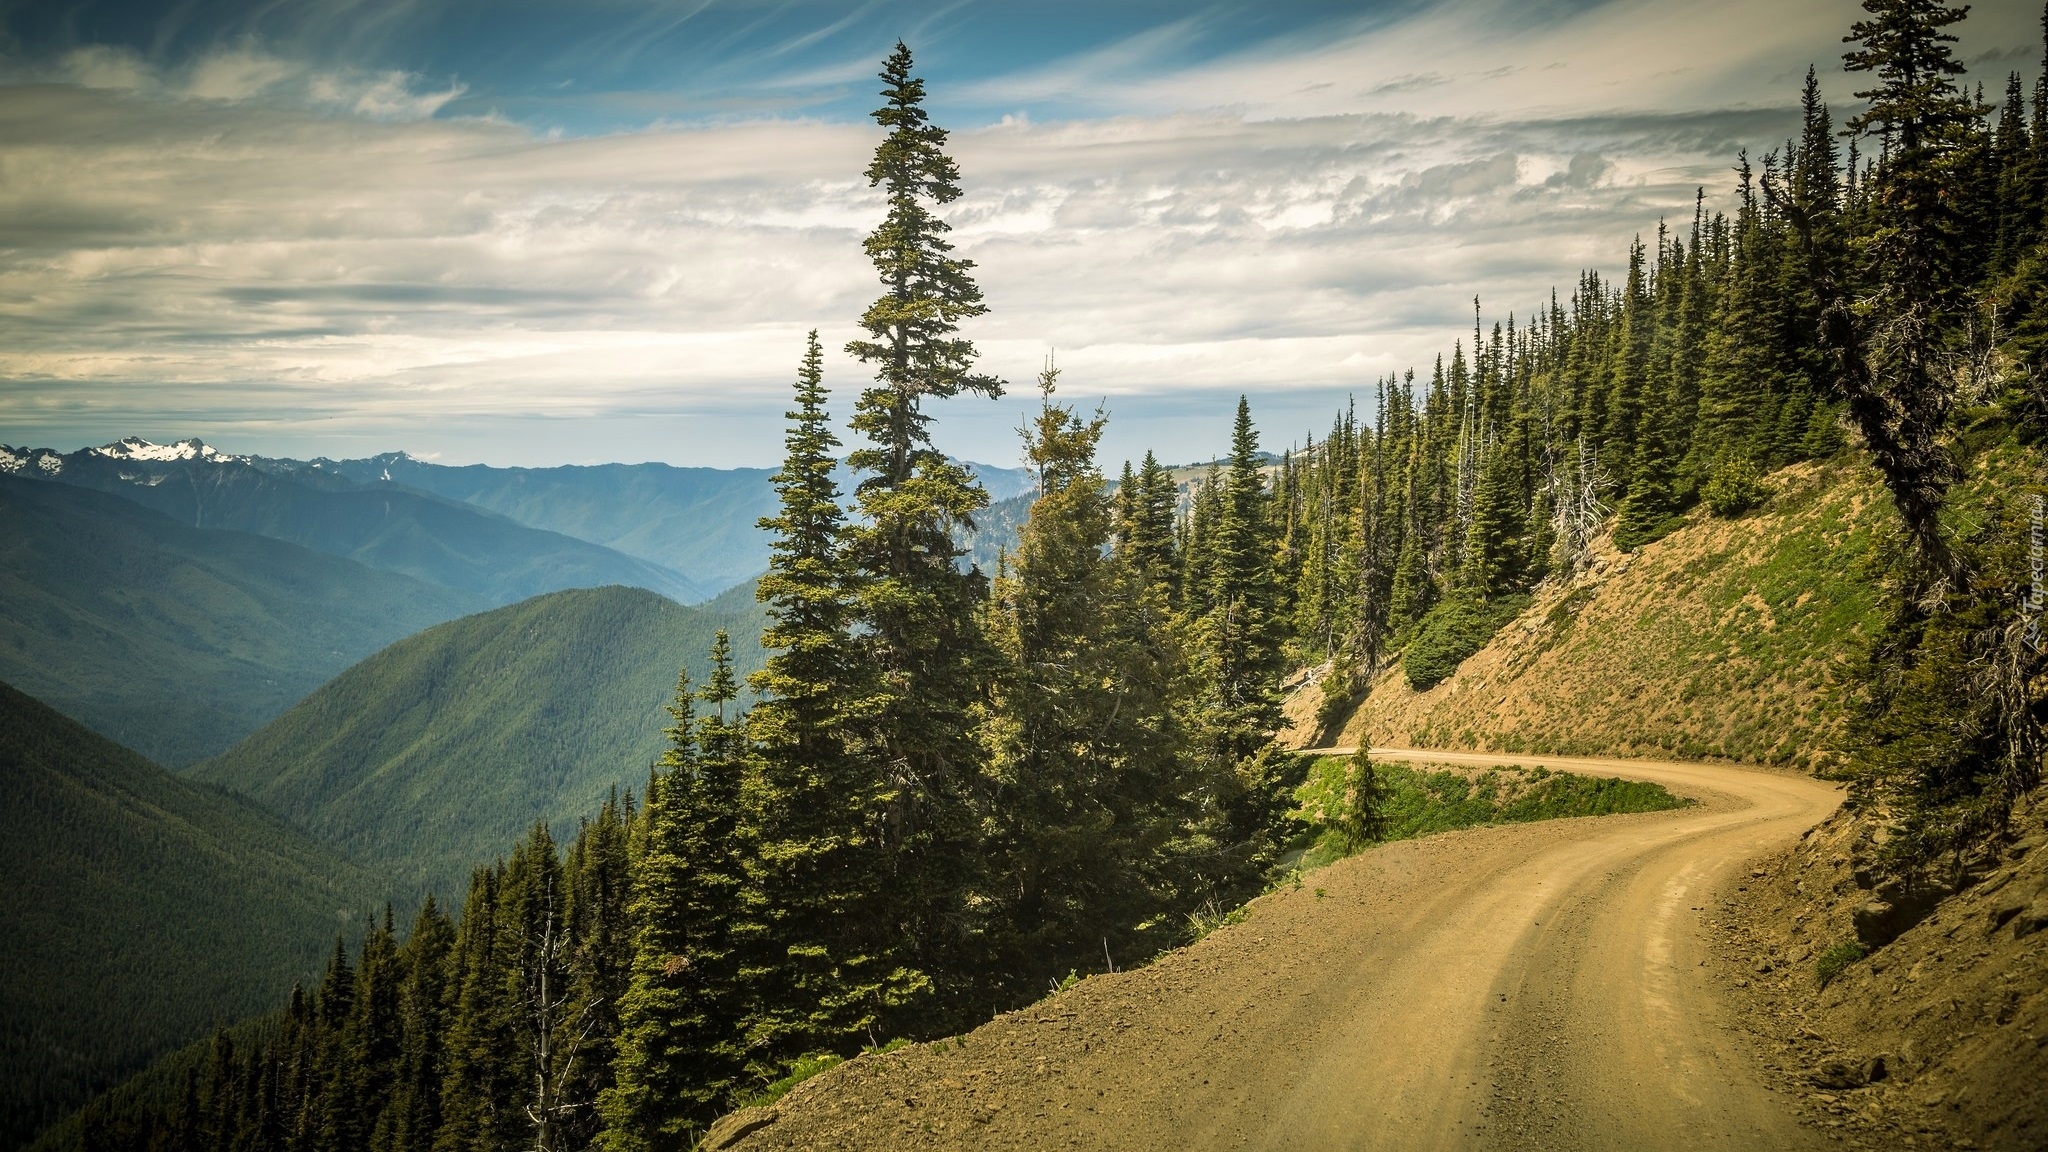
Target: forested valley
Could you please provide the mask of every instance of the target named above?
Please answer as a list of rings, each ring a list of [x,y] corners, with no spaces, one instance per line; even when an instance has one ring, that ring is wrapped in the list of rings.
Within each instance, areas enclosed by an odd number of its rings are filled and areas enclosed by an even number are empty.
[[[1949,49],[1959,10],[1931,0],[1867,0],[1846,60],[1869,83],[1859,113],[1838,121],[1809,73],[1797,136],[1735,159],[1734,183],[1617,250],[1617,273],[1585,272],[1567,294],[1475,328],[1429,368],[1379,380],[1317,440],[1271,456],[1240,398],[1226,456],[1188,478],[1148,455],[1109,478],[1096,449],[1110,415],[1063,404],[1049,363],[1023,445],[1039,489],[1018,544],[990,574],[961,565],[956,532],[989,503],[968,472],[932,446],[937,401],[1002,394],[961,329],[989,308],[939,213],[962,189],[906,47],[885,61],[880,144],[865,175],[889,209],[865,244],[883,286],[848,351],[875,372],[854,409],[851,492],[833,481],[842,454],[815,332],[799,361],[776,492],[764,669],[741,683],[723,633],[705,682],[677,684],[666,754],[638,794],[617,796],[562,845],[542,826],[474,876],[455,916],[435,904],[337,945],[323,981],[102,1099],[44,1141],[102,1152],[683,1150],[718,1116],[860,1050],[954,1034],[1085,973],[1138,965],[1263,890],[1313,835],[1291,812],[1308,764],[1281,744],[1283,680],[1316,669],[1328,731],[1395,665],[1416,688],[1438,683],[1520,611],[1538,582],[1571,580],[1603,533],[1625,551],[1652,543],[1692,515],[1743,516],[1786,464],[1850,454],[1876,471],[1896,513],[1877,569],[1882,627],[1843,684],[1853,742],[1839,765],[1853,803],[1894,829],[1883,865],[1902,875],[1941,865],[1994,831],[2038,780],[2047,703],[2039,638],[2040,440],[2048,426],[2048,74],[2007,77],[1989,100]],[[1352,779],[1344,803],[1369,810],[1376,787]]]

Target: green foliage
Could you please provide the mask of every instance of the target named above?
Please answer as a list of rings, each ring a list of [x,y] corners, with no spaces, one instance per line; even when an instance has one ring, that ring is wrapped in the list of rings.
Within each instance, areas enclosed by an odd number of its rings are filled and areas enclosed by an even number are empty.
[[[1624,552],[1632,552],[1675,531],[1684,521],[1678,516],[1670,461],[1662,442],[1647,441],[1638,448],[1637,466],[1626,497],[1617,511],[1613,531],[1614,544]]]
[[[1006,572],[995,584],[986,626],[1004,660],[992,686],[981,735],[988,749],[983,851],[988,860],[989,958],[983,978],[1000,998],[1019,998],[1061,972],[1115,954],[1149,953],[1166,942],[1139,926],[1162,923],[1202,877],[1175,843],[1206,816],[1199,801],[1201,767],[1182,717],[1181,655],[1171,634],[1164,590],[1132,553],[1111,554],[1112,504],[1094,456],[1105,418],[1084,419],[1052,400],[1057,371],[1042,373],[1040,410],[1026,430],[1025,457],[1036,473],[1040,492]]]
[[[883,806],[892,791],[879,765],[852,746],[849,729],[868,718],[878,692],[847,631],[852,615],[852,580],[840,562],[845,520],[832,474],[837,441],[830,430],[820,348],[812,332],[795,387],[784,465],[774,479],[781,502],[779,514],[760,523],[775,536],[770,565],[756,592],[770,618],[761,642],[771,655],[749,682],[762,699],[747,721],[757,764],[743,799],[757,844],[751,876],[762,933],[753,962],[744,973],[755,1014],[749,1028],[757,1067],[860,1041],[885,1012],[899,1009],[926,985],[887,931],[886,856],[868,817]]]
[[[2041,722],[2048,713],[2048,693],[2039,676],[2045,662],[2035,630],[2041,618],[2035,583],[2040,544],[2041,502],[2048,494],[2025,451],[2008,445],[1985,456],[1976,476],[1952,498],[1943,519],[1954,526],[1944,535],[1964,577],[1932,596],[1919,591],[1905,541],[1894,535],[1877,564],[1888,578],[1882,603],[1883,621],[1854,680],[1852,802],[1890,815],[1895,834],[1886,843],[1887,860],[1902,870],[1956,851],[2003,827],[2013,804],[2040,780]]]
[[[1220,761],[1234,764],[1258,754],[1281,726],[1280,680],[1286,664],[1280,598],[1273,561],[1276,542],[1256,433],[1246,399],[1240,396],[1233,430],[1231,455],[1214,506],[1214,518],[1203,536],[1209,564],[1205,586],[1184,592],[1191,614],[1200,609],[1193,628],[1198,662],[1209,695],[1204,712],[1208,740]]]
[[[1362,677],[1349,664],[1332,668],[1319,685],[1320,697],[1315,721],[1319,744],[1321,735],[1335,733],[1350,715],[1369,685],[1362,683]]]
[[[1832,945],[1821,953],[1815,962],[1815,974],[1818,985],[1824,988],[1850,965],[1868,955],[1868,948],[1861,941],[1851,940]]]
[[[721,625],[752,636],[760,616],[748,595],[690,610],[644,590],[615,587],[562,592],[444,624],[398,642],[344,673],[223,756],[193,768],[193,777],[247,794],[353,855],[392,872],[409,891],[456,891],[474,860],[487,859],[539,817],[564,836],[618,788],[635,784],[661,751],[659,718],[681,654],[704,653]],[[746,671],[761,658],[757,645],[746,644],[740,658]]]
[[[1527,504],[1516,475],[1516,464],[1503,448],[1488,454],[1474,500],[1474,510],[1466,542],[1461,588],[1483,600],[1509,595],[1522,586],[1529,558],[1525,540]]]
[[[876,374],[856,402],[852,428],[869,442],[847,458],[862,476],[855,493],[860,518],[850,527],[840,563],[852,595],[863,681],[877,691],[854,727],[868,754],[888,766],[890,789],[881,798],[884,850],[892,866],[886,924],[925,969],[967,975],[969,917],[963,911],[978,868],[971,797],[982,758],[973,714],[996,657],[979,624],[987,584],[979,571],[960,571],[954,526],[970,526],[989,498],[967,471],[932,447],[923,401],[971,393],[1000,397],[1001,381],[974,371],[975,345],[957,335],[959,322],[986,312],[969,261],[952,256],[948,225],[934,210],[960,197],[957,167],[944,151],[948,133],[930,122],[908,48],[899,43],[883,65],[884,103],[872,115],[888,131],[867,171],[869,185],[883,191],[887,214],[863,245],[885,289],[859,321],[868,336],[845,347]]]
[[[737,1108],[762,1107],[773,1103],[803,1082],[844,1062],[844,1057],[830,1053],[817,1053],[799,1057],[787,1066],[787,1073],[755,1093],[742,1097],[735,1103]]]
[[[40,1148],[150,1149],[174,1139],[181,1148],[266,1148],[305,1152],[368,1147],[407,1152],[514,1145],[552,1152],[588,1147],[596,1131],[590,1103],[610,1083],[611,1041],[617,1035],[616,976],[631,959],[617,934],[600,930],[611,911],[600,893],[617,890],[624,878],[622,844],[633,813],[629,802],[607,804],[562,857],[544,827],[536,827],[505,860],[475,873],[459,926],[429,900],[400,944],[389,913],[366,931],[354,956],[337,938],[318,982],[294,987],[285,1010],[219,1033],[210,1044],[194,1045],[97,1102],[39,1143]]]
[[[745,1025],[749,1015],[743,978],[752,829],[741,824],[742,778],[749,768],[742,720],[726,713],[736,691],[721,630],[707,687],[693,697],[686,673],[679,681],[671,708],[670,744],[649,792],[642,846],[633,879],[631,912],[634,931],[631,980],[619,1008],[620,1036],[612,1086],[598,1101],[604,1118],[604,1146],[611,1152],[638,1152],[684,1146],[696,1131],[714,1119],[743,1077],[748,1059]],[[702,699],[713,711],[693,720],[691,699]]]
[[[0,931],[0,1070],[0,1142],[11,1148],[147,1062],[203,1035],[219,1021],[274,1008],[296,980],[317,973],[337,931],[363,924],[383,893],[383,883],[253,804],[181,779],[0,683],[0,776],[4,776],[7,836],[0,837],[0,862],[12,890]]]
[[[1388,796],[1367,748],[1362,745],[1346,764],[1340,810],[1331,825],[1348,846],[1354,849],[1385,837],[1388,826],[1386,811]]]
[[[1465,659],[1482,649],[1505,624],[1512,620],[1530,600],[1525,594],[1490,603],[1483,602],[1465,594],[1455,594],[1429,611],[1403,655],[1403,671],[1411,687],[1423,691],[1448,678]]]
[[[1247,905],[1239,904],[1227,908],[1214,900],[1210,900],[1185,915],[1188,943],[1196,942],[1219,928],[1244,922],[1249,918],[1250,910]]]
[[[1731,457],[1716,465],[1708,481],[1701,489],[1701,499],[1713,514],[1723,517],[1738,516],[1762,503],[1770,495],[1755,465],[1744,457]]]
[[[1294,793],[1295,817],[1327,837],[1342,855],[1348,855],[1386,837],[1388,789],[1367,748],[1362,746],[1346,759],[1322,758],[1316,761]]]
[[[280,541],[183,526],[126,500],[65,485],[0,476],[0,604],[0,677],[105,735],[174,768],[219,753],[379,646],[484,605],[474,598]]]
[[[1352,854],[1374,842],[1399,840],[1482,825],[1672,809],[1692,804],[1651,783],[1502,766],[1475,773],[1393,763],[1374,764],[1377,825],[1368,836],[1360,826],[1361,774],[1357,757],[1318,757],[1294,795],[1297,815],[1312,828],[1316,840],[1301,865],[1311,868]]]
[[[2034,576],[2039,546],[2039,454],[2028,427],[2039,407],[2025,333],[2039,325],[2038,301],[2001,273],[2038,247],[2043,187],[2021,165],[2037,163],[2047,125],[2037,104],[2032,144],[2023,147],[2018,107],[2010,106],[1996,138],[1984,123],[1985,109],[1963,84],[1949,29],[1968,12],[1935,0],[1867,0],[1845,65],[1873,77],[1868,107],[1849,127],[1885,140],[1886,159],[1871,175],[1863,231],[1833,263],[1815,245],[1806,276],[1825,304],[1820,341],[1835,363],[1838,387],[1893,501],[1901,537],[1882,564],[1887,619],[1862,673],[1852,735],[1857,747],[1853,802],[1883,811],[1898,833],[1886,845],[1892,867],[1906,872],[2003,827],[2016,800],[2038,783],[2048,720]],[[2000,438],[2021,463],[1992,468],[2032,488],[2034,507],[2023,517],[2004,491],[1956,493],[1973,455]],[[1993,396],[1992,414],[1958,437],[1957,407],[1974,393]],[[2017,216],[1998,197],[2013,191],[2025,193]],[[2007,324],[2016,337],[2000,349],[1990,346]],[[1980,365],[1957,371],[1958,353],[1980,357]]]

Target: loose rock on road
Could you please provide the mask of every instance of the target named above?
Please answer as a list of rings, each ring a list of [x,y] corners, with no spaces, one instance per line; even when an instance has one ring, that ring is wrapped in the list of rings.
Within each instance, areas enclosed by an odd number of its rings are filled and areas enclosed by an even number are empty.
[[[1138,970],[1099,976],[961,1037],[853,1061],[800,1086],[733,1147],[750,1150],[948,1148],[1003,1149],[1799,1149],[1822,1144],[1769,1089],[1739,1042],[1706,964],[1717,893],[1755,858],[1791,843],[1840,804],[1840,789],[1803,776],[1717,765],[1375,749],[1376,758],[1482,765],[1519,764],[1653,781],[1700,803],[1674,811],[1490,827],[1380,846],[1255,901],[1250,918]]]

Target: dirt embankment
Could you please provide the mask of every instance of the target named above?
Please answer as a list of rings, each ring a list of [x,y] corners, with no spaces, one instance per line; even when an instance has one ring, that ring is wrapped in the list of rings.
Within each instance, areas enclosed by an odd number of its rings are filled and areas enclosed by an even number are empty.
[[[1875,845],[1872,825],[1845,812],[1833,817],[1793,847],[1763,862],[1758,875],[1723,904],[1718,952],[1725,964],[1729,992],[1766,1072],[1812,1123],[1857,1144],[1891,1148],[1979,1148],[2036,1151],[2048,1147],[2048,807],[2039,799],[2015,821],[2011,833],[1960,875],[1963,888],[1928,910],[1878,882],[1868,866]],[[1861,946],[1871,951],[1843,966],[1822,991],[1816,966],[1832,950],[1844,962]]]
[[[1874,594],[1859,569],[1884,505],[1866,470],[1844,464],[1802,464],[1772,474],[1770,501],[1733,521],[1695,510],[1684,528],[1630,556],[1599,542],[1593,569],[1567,584],[1547,582],[1527,610],[1441,684],[1423,693],[1411,690],[1397,664],[1382,675],[1339,735],[1313,731],[1320,687],[1296,693],[1288,709],[1296,742],[1376,743],[1521,753],[1678,757],[1811,766],[1840,742],[1835,676],[1870,619]]]
[[[1702,802],[1682,810],[1492,827],[1382,845],[1253,902],[1249,918],[1138,970],[1098,976],[960,1037],[850,1061],[799,1086],[773,1108],[728,1118],[707,1145],[748,1149],[1666,1148],[1675,1132],[1694,1148],[1796,1149],[1825,1143],[1771,1084],[1733,1026],[1710,951],[1710,896],[1760,857],[1789,845],[1839,803],[1835,788],[1792,774],[1713,766],[1542,758],[1549,768],[1653,780]]]

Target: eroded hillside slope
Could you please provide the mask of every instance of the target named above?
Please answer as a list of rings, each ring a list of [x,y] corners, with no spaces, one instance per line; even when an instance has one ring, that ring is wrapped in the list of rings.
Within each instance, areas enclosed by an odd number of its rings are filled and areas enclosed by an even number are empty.
[[[1853,657],[1875,601],[1863,567],[1886,508],[1867,472],[1845,462],[1795,465],[1769,477],[1773,495],[1763,506],[1737,519],[1719,519],[1696,509],[1683,529],[1630,555],[1601,542],[1593,568],[1567,584],[1546,584],[1526,611],[1440,685],[1422,693],[1409,688],[1398,666],[1382,674],[1340,733],[1312,732],[1319,692],[1303,691],[1291,703],[1296,740],[1395,745],[1568,755],[1663,755],[1813,767],[1838,744],[1840,713],[1830,681],[1839,662]]]
[[[2048,1097],[2040,1074],[2048,1065],[2048,812],[2039,794],[2021,807],[2008,831],[1973,852],[1932,897],[1954,888],[1930,908],[1899,891],[1873,868],[1884,836],[1876,822],[1845,810],[1821,824],[1792,849],[1767,857],[1716,910],[1728,990],[1777,1089],[1798,1102],[1810,1123],[1846,1137],[1852,1145],[2030,1150],[2048,1147]]]

